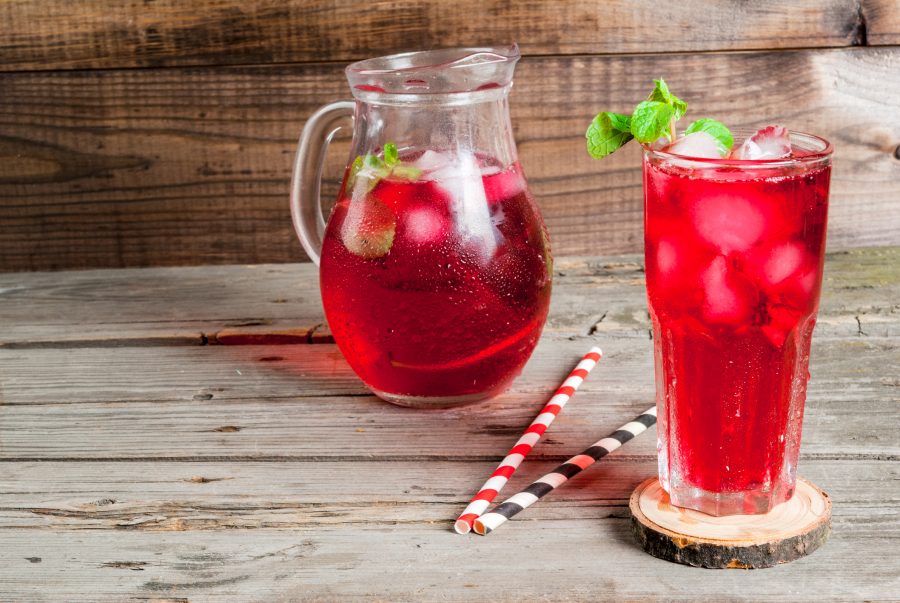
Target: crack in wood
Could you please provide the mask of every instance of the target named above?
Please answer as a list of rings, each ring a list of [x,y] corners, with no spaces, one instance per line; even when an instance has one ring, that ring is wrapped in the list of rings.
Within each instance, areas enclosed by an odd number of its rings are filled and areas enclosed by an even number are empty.
[[[141,561],[113,561],[104,563],[100,566],[103,567],[121,569],[128,569],[134,571],[144,571],[144,567],[149,563]]]
[[[863,330],[861,320],[859,315],[854,316],[857,324],[857,335],[860,336],[868,336],[868,334]]]
[[[252,576],[244,574],[230,578],[217,580],[186,582],[180,583],[171,582],[153,581],[145,582],[142,586],[143,589],[153,591],[164,591],[194,589],[205,589],[236,584],[250,579]]]
[[[854,35],[850,43],[855,46],[868,46],[868,21],[863,0],[857,0],[857,4],[856,21],[854,31]]]
[[[202,476],[193,476],[190,478],[182,480],[183,481],[193,483],[208,483],[229,480],[235,479],[232,477],[214,478],[210,478]]]
[[[605,311],[590,327],[587,332],[587,336],[592,336],[596,334],[599,330],[599,326],[603,321],[606,317],[609,311]]]

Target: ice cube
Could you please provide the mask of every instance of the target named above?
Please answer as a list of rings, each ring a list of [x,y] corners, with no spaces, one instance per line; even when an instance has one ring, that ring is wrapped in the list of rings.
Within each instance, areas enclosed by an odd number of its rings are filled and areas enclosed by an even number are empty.
[[[662,239],[657,242],[656,248],[656,266],[661,276],[667,279],[674,274],[678,264],[678,252],[676,247],[672,241]]]
[[[445,154],[431,150],[427,150],[412,163],[413,166],[423,171],[424,175],[436,171],[450,164],[450,158]]]
[[[428,207],[419,207],[408,212],[405,217],[405,235],[413,242],[419,244],[432,244],[439,243],[445,239],[449,228],[448,219],[437,211]]]
[[[753,282],[757,283],[770,302],[785,304],[797,308],[806,308],[811,303],[810,294],[815,284],[816,274],[816,266],[812,256],[801,241],[793,240],[770,246],[760,244],[740,258],[741,268]]]
[[[474,154],[462,150],[454,157],[452,162],[431,174],[437,186],[443,189],[449,198],[449,205],[455,230],[460,237],[472,245],[477,251],[482,261],[486,262],[493,256],[497,246],[497,242],[486,196],[484,181],[481,176],[481,169]]]
[[[762,160],[787,158],[791,153],[791,143],[789,133],[785,126],[771,125],[761,129],[745,140],[743,144],[732,152],[732,158],[746,160]]]
[[[692,224],[700,237],[725,254],[735,251],[746,251],[763,236],[766,225],[765,217],[758,207],[748,199],[735,196],[720,195],[698,198],[689,209]]]
[[[702,316],[708,323],[719,324],[737,325],[749,320],[753,311],[755,290],[737,274],[730,270],[726,258],[722,256],[717,256],[700,276],[700,280],[703,293]]]
[[[524,178],[519,170],[514,165],[504,170],[484,177],[484,188],[487,199],[490,204],[494,204],[508,200],[524,191],[526,187]]]
[[[718,148],[718,144],[715,138],[706,132],[699,131],[687,135],[677,139],[664,150],[670,153],[688,157],[705,158],[721,158]]]
[[[763,281],[765,285],[772,286],[781,283],[799,271],[804,262],[805,251],[803,244],[796,242],[789,242],[774,247],[769,251],[762,272]]]

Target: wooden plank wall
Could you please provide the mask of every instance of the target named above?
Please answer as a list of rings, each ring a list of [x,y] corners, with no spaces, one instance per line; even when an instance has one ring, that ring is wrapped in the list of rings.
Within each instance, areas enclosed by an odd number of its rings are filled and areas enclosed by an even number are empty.
[[[341,70],[350,60],[408,49],[519,42],[524,53],[512,98],[513,118],[523,164],[546,217],[557,255],[633,252],[641,250],[641,200],[639,159],[634,147],[600,163],[590,160],[583,151],[583,130],[600,108],[627,110],[646,93],[651,78],[662,76],[691,104],[691,115],[716,117],[735,127],[775,121],[828,136],[836,145],[829,247],[900,244],[900,3],[896,0],[777,0],[661,3],[656,0],[599,0],[504,2],[493,0],[387,0],[314,2],[301,0],[118,0],[113,2],[54,0],[7,0],[0,4],[0,227],[0,271],[295,261],[305,259],[290,227],[287,193],[295,141],[305,119],[321,104],[349,96]],[[335,179],[347,145],[338,146],[328,173]]]

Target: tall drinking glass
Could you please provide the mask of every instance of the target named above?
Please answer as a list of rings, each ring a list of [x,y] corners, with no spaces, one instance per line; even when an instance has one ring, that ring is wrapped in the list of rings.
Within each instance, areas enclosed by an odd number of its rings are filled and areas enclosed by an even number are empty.
[[[648,300],[653,326],[658,418],[659,477],[673,504],[717,515],[764,513],[792,496],[795,485],[808,373],[810,341],[816,319],[823,267],[832,146],[825,139],[792,131],[792,154],[785,159],[763,160],[698,159],[644,147],[645,245]]]

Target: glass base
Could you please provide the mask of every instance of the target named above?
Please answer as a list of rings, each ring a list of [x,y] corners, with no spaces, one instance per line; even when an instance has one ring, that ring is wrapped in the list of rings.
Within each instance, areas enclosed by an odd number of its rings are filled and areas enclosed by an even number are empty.
[[[374,389],[371,389],[373,393],[380,398],[390,403],[400,406],[412,408],[421,408],[436,409],[449,408],[463,406],[487,400],[494,397],[504,390],[453,396],[414,396],[388,393]]]
[[[693,509],[714,516],[766,514],[778,505],[790,500],[794,492],[793,485],[770,491],[756,490],[716,493],[693,487],[687,487],[673,488],[667,484],[667,489],[672,504],[677,507]]]

